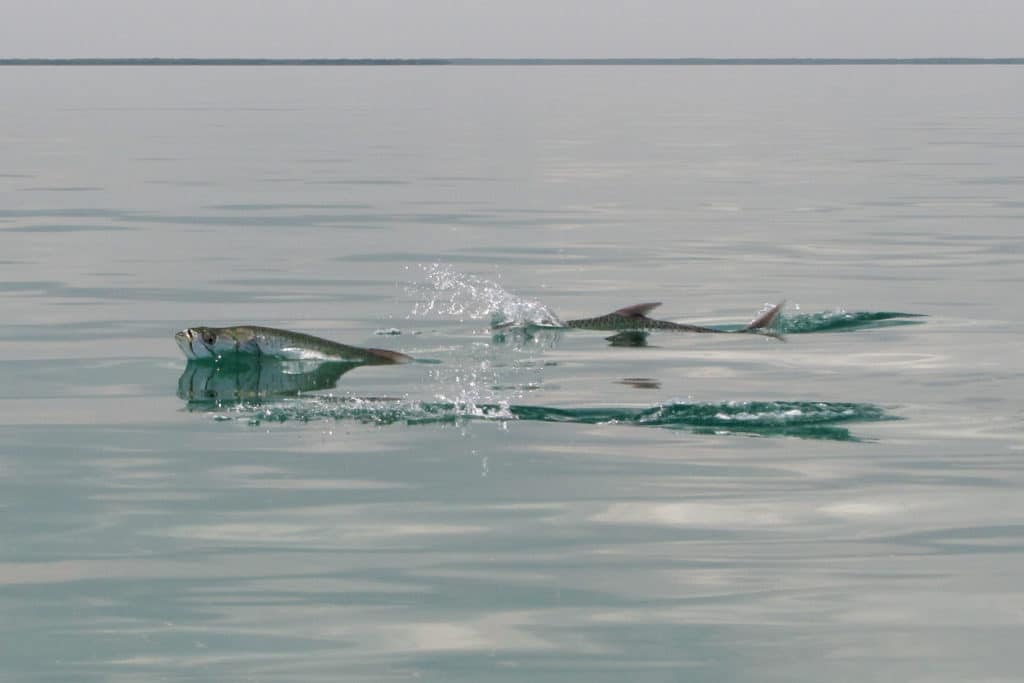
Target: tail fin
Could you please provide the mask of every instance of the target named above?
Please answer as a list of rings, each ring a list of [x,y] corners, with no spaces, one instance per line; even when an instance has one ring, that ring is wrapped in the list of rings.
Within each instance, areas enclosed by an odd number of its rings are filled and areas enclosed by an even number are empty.
[[[742,331],[745,332],[755,332],[767,334],[776,338],[782,339],[782,334],[774,333],[769,329],[776,321],[780,313],[785,302],[784,300],[759,315],[746,326]]]

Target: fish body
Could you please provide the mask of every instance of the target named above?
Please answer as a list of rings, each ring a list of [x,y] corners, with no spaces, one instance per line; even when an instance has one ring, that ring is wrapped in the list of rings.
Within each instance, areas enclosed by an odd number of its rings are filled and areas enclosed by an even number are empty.
[[[389,350],[351,346],[303,333],[261,326],[240,325],[225,327],[199,326],[185,329],[175,334],[175,341],[186,357],[192,360],[217,360],[228,354],[240,353],[289,360],[311,360],[338,361],[363,364],[386,364],[410,362],[412,358],[404,354]]]
[[[633,331],[670,331],[699,333],[764,332],[777,318],[783,304],[779,303],[760,315],[745,327],[738,330],[725,330],[650,318],[646,314],[653,309],[661,305],[660,302],[638,304],[620,309],[608,314],[592,318],[569,320],[564,323],[567,328],[620,332]]]

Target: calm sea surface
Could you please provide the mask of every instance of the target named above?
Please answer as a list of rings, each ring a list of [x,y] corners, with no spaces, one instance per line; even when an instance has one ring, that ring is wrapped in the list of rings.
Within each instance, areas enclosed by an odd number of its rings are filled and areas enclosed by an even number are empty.
[[[1024,70],[1018,66],[422,67],[8,67],[0,69],[0,674],[0,681],[105,681],[1016,681],[1024,678],[1024,322]],[[352,344],[398,349],[422,361],[401,366],[186,365],[171,336],[190,324],[284,326]],[[671,335],[609,340],[610,332],[540,330],[529,322],[599,315],[632,303],[663,301],[656,317],[734,328],[783,299],[785,342],[754,335]]]

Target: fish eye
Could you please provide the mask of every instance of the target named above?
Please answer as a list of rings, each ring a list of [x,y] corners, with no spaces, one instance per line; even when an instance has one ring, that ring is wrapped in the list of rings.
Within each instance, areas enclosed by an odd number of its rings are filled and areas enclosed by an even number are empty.
[[[215,342],[216,338],[214,334],[208,331],[202,334],[202,339],[205,344],[211,345]]]

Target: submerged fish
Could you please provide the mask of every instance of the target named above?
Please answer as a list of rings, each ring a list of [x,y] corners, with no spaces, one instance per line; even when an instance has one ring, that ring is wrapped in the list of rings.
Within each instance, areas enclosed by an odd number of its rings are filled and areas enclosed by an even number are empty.
[[[646,314],[653,309],[661,305],[660,302],[638,304],[620,309],[608,314],[592,318],[569,320],[564,325],[569,328],[620,332],[657,330],[700,333],[769,333],[768,330],[780,313],[783,303],[779,303],[758,316],[745,327],[737,330],[725,330],[650,318]]]
[[[292,331],[259,326],[240,325],[227,327],[214,327],[200,326],[185,329],[175,334],[175,341],[187,358],[196,360],[203,359],[217,359],[229,353],[239,353],[268,356],[281,359],[342,361],[363,364],[385,364],[411,362],[412,358],[399,352],[381,349],[350,346],[311,335]]]

